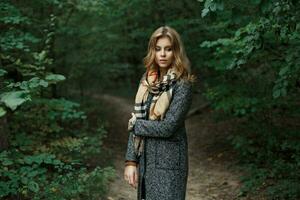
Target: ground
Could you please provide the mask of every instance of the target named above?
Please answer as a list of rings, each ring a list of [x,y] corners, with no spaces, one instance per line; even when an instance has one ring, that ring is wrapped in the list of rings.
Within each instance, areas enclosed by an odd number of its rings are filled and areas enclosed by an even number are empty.
[[[222,122],[216,122],[210,109],[208,107],[199,114],[190,116],[186,121],[186,125],[188,137],[189,151],[189,171],[186,200],[223,200],[246,199],[238,196],[241,185],[239,178],[242,174],[238,169],[235,155],[227,139],[229,134],[231,134],[231,127],[230,123]],[[127,128],[127,124],[133,110],[133,99],[127,99],[110,95],[99,95],[93,97],[99,99],[102,105],[111,112],[107,112],[107,117],[109,124],[108,135],[104,142],[104,146],[112,151],[114,166],[116,170],[116,177],[110,184],[107,200],[135,200],[137,191],[128,184],[124,179],[124,160],[128,136]],[[198,99],[194,97],[193,103],[191,110],[202,103]]]

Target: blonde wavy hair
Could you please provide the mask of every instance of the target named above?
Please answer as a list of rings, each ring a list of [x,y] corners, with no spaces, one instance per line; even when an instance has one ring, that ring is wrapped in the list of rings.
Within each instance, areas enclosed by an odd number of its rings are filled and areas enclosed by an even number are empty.
[[[178,34],[176,30],[168,26],[162,26],[155,30],[151,36],[148,45],[148,51],[147,55],[146,55],[143,60],[145,68],[146,66],[146,71],[147,73],[151,70],[159,71],[159,67],[155,61],[155,49],[158,39],[159,39],[163,37],[168,37],[170,40],[172,45],[172,49],[174,57],[174,61],[172,62],[171,67],[174,67],[178,74],[177,75],[177,79],[181,79],[192,82],[195,82],[196,78],[191,72],[190,62],[185,52],[184,47],[179,34]]]

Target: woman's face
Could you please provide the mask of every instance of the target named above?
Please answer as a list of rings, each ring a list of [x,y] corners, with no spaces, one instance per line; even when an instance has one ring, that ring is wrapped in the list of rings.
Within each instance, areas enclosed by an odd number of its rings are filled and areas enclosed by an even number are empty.
[[[163,38],[159,38],[157,41],[155,49],[155,61],[161,69],[162,68],[166,68],[170,67],[171,63],[172,63],[174,58],[173,56],[173,52],[171,42],[169,38],[167,37],[161,37]]]

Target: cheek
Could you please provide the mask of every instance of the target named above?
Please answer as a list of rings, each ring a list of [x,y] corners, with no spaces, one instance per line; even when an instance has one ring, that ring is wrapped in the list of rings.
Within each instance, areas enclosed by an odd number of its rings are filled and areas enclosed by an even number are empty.
[[[168,56],[170,61],[172,61],[174,58],[173,52],[170,52],[169,56]]]
[[[158,60],[159,58],[159,53],[157,52],[155,52],[155,60]]]

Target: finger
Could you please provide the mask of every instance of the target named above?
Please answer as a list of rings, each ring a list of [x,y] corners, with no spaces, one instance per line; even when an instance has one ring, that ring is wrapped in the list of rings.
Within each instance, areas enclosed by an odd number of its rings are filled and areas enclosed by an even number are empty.
[[[134,184],[135,183],[129,183],[131,187],[135,187]]]
[[[129,184],[134,187],[134,178],[132,174],[129,178]]]
[[[138,187],[139,181],[139,174],[137,169],[136,173],[136,177],[135,175],[136,179],[136,184]]]
[[[136,172],[135,177],[135,182],[137,186],[138,183],[138,174]]]
[[[127,181],[128,180],[128,176],[126,172],[124,175],[124,179]]]
[[[128,183],[131,185],[132,184],[131,180],[131,176],[129,174],[128,179]]]
[[[136,187],[136,173],[133,173],[133,185],[135,189]]]

